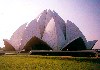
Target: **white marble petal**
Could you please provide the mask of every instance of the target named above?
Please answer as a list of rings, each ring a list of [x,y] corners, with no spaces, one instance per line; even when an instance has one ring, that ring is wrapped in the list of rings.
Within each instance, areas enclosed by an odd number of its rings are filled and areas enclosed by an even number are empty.
[[[68,20],[67,19],[66,28],[66,44],[68,44],[76,39],[80,37],[82,38],[87,48],[87,41],[85,37],[79,29],[75,24]]]
[[[64,46],[65,42],[65,38],[63,33],[61,29],[59,24],[57,22],[56,23],[54,18],[51,18],[51,19],[47,26],[43,35],[43,36],[42,40],[46,42],[46,43],[50,45],[50,47],[54,50],[59,50]]]

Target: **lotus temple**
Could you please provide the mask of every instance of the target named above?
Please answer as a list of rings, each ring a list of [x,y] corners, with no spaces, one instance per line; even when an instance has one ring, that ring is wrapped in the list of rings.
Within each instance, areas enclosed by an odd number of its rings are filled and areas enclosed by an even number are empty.
[[[88,41],[87,41],[85,37],[79,29],[75,24],[68,20],[67,21],[66,23],[55,11],[48,10],[44,10],[40,15],[29,23],[28,24],[26,23],[20,26],[13,34],[10,39],[11,40],[5,39],[3,39],[5,47],[5,50],[8,51],[19,51],[23,50],[27,51],[36,50],[44,50],[61,51],[73,51],[84,50],[88,50],[92,49],[95,44],[97,41],[98,40]]]

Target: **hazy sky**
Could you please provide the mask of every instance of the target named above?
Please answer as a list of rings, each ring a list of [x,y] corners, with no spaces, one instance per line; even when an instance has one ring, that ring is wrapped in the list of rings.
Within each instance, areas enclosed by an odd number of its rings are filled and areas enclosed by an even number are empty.
[[[87,40],[100,40],[100,0],[0,0],[0,46],[3,46],[3,39],[9,39],[15,30],[20,26],[25,23],[28,23],[39,15],[43,10],[48,9],[55,10],[65,21],[69,20],[76,24],[83,33],[85,36]],[[95,46],[96,47],[100,47],[100,42],[98,41]]]

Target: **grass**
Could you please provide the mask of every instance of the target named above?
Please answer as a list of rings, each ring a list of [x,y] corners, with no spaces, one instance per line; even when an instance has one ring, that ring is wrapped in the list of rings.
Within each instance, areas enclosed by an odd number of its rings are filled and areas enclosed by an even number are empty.
[[[87,57],[89,58],[85,57],[73,57],[57,56],[44,56],[28,55],[2,55],[4,56],[0,56],[0,70],[100,70],[100,58],[96,59],[98,58],[93,58]]]

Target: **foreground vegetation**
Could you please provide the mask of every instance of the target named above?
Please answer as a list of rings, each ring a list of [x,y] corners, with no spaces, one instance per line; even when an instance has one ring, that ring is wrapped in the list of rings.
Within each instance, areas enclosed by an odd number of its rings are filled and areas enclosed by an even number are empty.
[[[1,56],[0,57],[0,70],[100,70],[100,58],[96,59],[98,58],[93,58],[87,57],[89,58],[85,57],[73,57],[57,56],[44,56],[28,55],[3,55]]]

